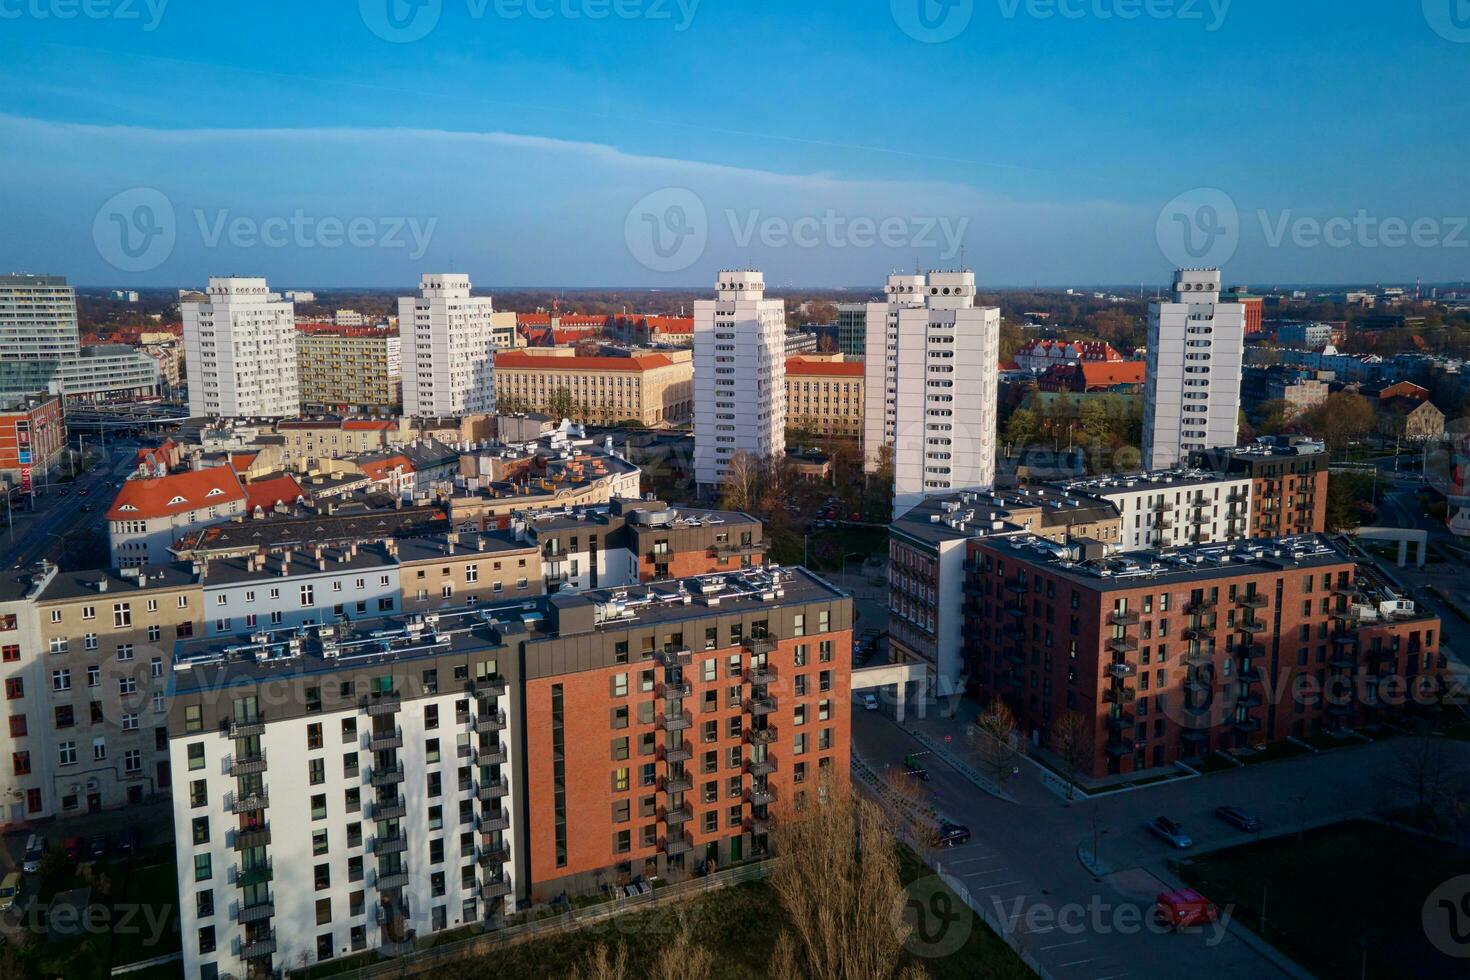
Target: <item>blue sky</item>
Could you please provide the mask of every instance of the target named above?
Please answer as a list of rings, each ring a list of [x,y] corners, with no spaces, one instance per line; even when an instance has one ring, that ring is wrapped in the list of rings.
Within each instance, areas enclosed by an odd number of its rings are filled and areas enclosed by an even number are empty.
[[[479,285],[705,285],[723,265],[759,265],[773,284],[867,286],[895,267],[967,263],[990,285],[1164,282],[1173,265],[1221,262],[1233,283],[1451,281],[1470,278],[1470,127],[1470,0],[781,0],[250,0],[0,0],[0,269],[64,273],[81,284],[198,285],[208,274],[263,274],[282,286],[406,286],[426,271],[468,271]]]

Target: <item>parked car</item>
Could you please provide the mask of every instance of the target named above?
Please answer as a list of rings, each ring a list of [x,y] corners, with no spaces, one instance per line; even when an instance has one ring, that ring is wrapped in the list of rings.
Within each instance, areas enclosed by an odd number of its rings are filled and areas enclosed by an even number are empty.
[[[64,839],[62,846],[68,857],[74,859],[79,859],[83,852],[83,842],[81,838],[77,836],[72,836]]]
[[[99,860],[107,857],[110,847],[110,842],[107,834],[98,834],[92,836],[88,842],[88,857],[94,860]]]
[[[1147,825],[1147,829],[1156,836],[1178,849],[1186,849],[1192,847],[1193,841],[1183,830],[1181,824],[1161,815]]]
[[[21,872],[15,871],[5,876],[0,883],[0,912],[7,911],[15,906],[22,894],[24,880]]]
[[[1258,833],[1261,828],[1260,821],[1254,815],[1234,806],[1225,805],[1216,808],[1215,815],[1222,820],[1242,831],[1250,833]]]
[[[877,697],[872,694],[863,694],[863,705],[866,710],[875,711],[879,710],[879,703]]]
[[[1218,907],[1192,888],[1160,893],[1156,899],[1155,914],[1158,921],[1176,930],[1199,926],[1217,921],[1219,917]]]
[[[45,855],[48,845],[47,839],[42,835],[33,833],[28,839],[23,859],[23,870],[27,873],[34,873],[39,870],[40,864]]]
[[[971,831],[967,827],[942,821],[939,826],[931,837],[931,845],[937,847],[950,847],[962,845],[969,842],[971,838]]]

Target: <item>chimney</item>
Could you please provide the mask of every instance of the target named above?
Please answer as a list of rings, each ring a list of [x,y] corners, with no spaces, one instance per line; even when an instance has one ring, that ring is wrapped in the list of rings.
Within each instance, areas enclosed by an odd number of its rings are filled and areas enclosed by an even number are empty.
[[[108,591],[109,581],[105,576],[97,582],[97,592],[104,593]]]

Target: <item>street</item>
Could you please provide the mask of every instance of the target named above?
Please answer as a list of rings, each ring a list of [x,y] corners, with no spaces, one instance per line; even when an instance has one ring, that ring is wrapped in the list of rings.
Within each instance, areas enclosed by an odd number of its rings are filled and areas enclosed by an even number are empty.
[[[57,562],[61,555],[62,537],[80,528],[88,528],[105,537],[106,527],[105,515],[115,493],[112,484],[125,478],[133,469],[136,443],[110,444],[93,466],[71,483],[53,483],[37,497],[36,511],[22,520],[24,527],[17,527],[12,540],[8,535],[4,540],[5,547],[0,552],[0,567],[13,567],[33,564],[44,558]],[[90,506],[90,512],[83,511],[83,506]]]

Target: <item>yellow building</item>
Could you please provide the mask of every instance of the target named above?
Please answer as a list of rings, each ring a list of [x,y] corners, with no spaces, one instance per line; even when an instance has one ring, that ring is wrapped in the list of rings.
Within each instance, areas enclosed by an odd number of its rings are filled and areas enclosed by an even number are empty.
[[[693,405],[693,367],[691,351],[673,351],[617,356],[579,356],[573,347],[533,348],[496,354],[494,373],[497,406],[501,411],[532,412],[569,416],[578,421],[608,424],[634,419],[650,427],[685,422],[691,417]]]
[[[300,401],[304,408],[322,410],[396,410],[401,404],[400,338],[397,333],[359,328],[341,328],[297,333],[297,346]]]
[[[789,428],[818,435],[855,439],[862,438],[864,422],[864,366],[861,360],[848,361],[840,354],[825,356],[801,356],[788,358],[786,362],[786,419]]]

